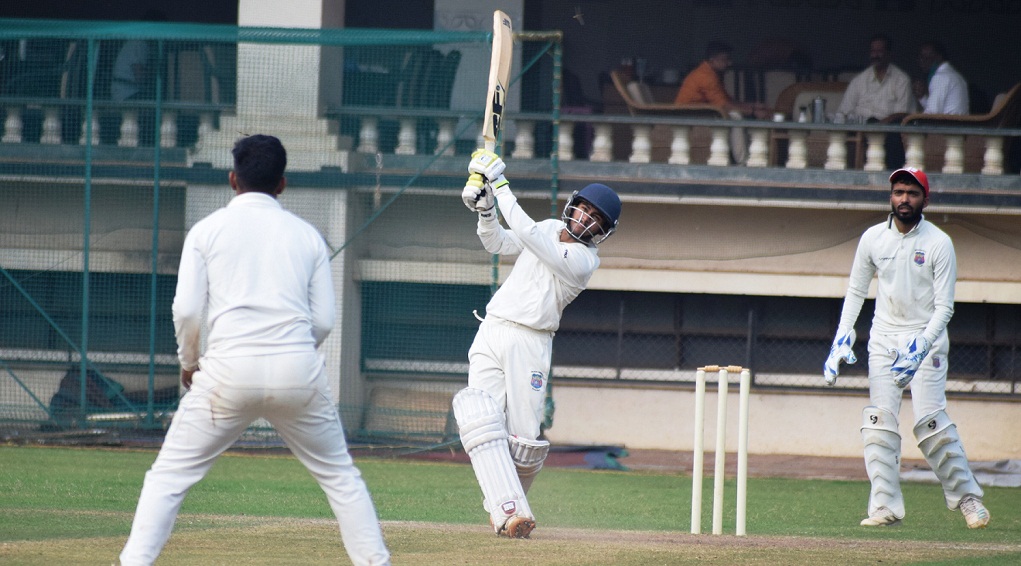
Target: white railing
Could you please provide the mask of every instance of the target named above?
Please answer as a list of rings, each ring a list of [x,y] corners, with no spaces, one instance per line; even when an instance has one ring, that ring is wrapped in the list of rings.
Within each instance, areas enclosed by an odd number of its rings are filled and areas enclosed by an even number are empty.
[[[747,144],[746,168],[771,168],[886,171],[884,141],[888,134],[900,134],[904,142],[907,165],[923,167],[926,162],[926,142],[929,135],[943,138],[942,174],[965,174],[965,141],[981,145],[981,170],[971,172],[987,175],[1005,174],[1005,140],[1021,136],[1021,129],[960,128],[866,124],[831,124],[605,115],[586,115],[562,114],[557,142],[557,156],[561,161],[584,160],[604,163],[622,159],[632,163],[654,163],[654,154],[666,156],[657,161],[673,165],[732,166],[731,153],[732,128],[744,130]],[[463,125],[481,119],[477,113],[438,110],[365,107],[346,107],[333,110],[330,117],[355,116],[361,120],[353,146],[355,152],[373,154],[380,151],[380,121],[396,120],[400,127],[393,153],[397,155],[420,155],[417,127],[421,119],[432,119],[437,127],[433,154],[454,155],[456,138],[463,138]],[[62,130],[69,101],[50,103],[30,100],[8,99],[1,101],[5,110],[4,129],[0,144],[24,144],[24,109],[41,110],[43,118],[39,143],[55,145],[72,136]],[[163,108],[160,132],[160,147],[178,147],[177,116],[186,112],[198,116],[198,143],[214,130],[216,114],[234,109],[224,105],[166,103]],[[91,144],[98,145],[101,133],[100,112],[120,112],[121,120],[116,144],[121,147],[139,147],[139,107],[106,103],[93,109],[91,120]],[[505,117],[515,124],[510,156],[516,159],[536,159],[536,128],[549,128],[551,115],[521,113]],[[576,123],[592,131],[590,147],[582,158],[576,157],[574,132]],[[78,145],[85,145],[89,122],[83,119],[77,127]],[[701,152],[696,152],[696,135],[700,129]],[[654,139],[654,130],[666,134]]]

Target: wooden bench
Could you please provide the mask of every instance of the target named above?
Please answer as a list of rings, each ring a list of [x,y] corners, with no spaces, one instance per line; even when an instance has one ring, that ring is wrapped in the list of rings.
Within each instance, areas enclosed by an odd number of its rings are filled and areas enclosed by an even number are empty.
[[[919,157],[911,155],[912,150],[924,152],[919,162],[913,163],[928,171],[940,171],[947,173],[980,172],[990,174],[1002,173],[1003,155],[1008,154],[1014,138],[995,137],[995,132],[990,132],[992,136],[936,134],[906,134],[905,146],[909,152],[908,162]],[[950,127],[999,129],[1006,128],[1017,128],[1021,123],[1021,83],[1017,83],[1009,91],[997,95],[990,113],[978,115],[957,115],[917,113],[906,116],[900,124],[906,126]],[[992,163],[987,163],[987,154],[992,151]],[[996,172],[997,162],[1001,171]]]

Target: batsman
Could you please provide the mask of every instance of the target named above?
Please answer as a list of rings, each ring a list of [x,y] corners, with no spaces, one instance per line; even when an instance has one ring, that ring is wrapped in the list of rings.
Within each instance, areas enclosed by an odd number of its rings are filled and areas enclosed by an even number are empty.
[[[584,290],[600,262],[596,246],[615,232],[622,206],[616,192],[602,184],[590,184],[572,194],[559,218],[534,222],[519,205],[504,174],[505,162],[491,150],[481,149],[474,152],[467,171],[471,174],[461,196],[466,206],[478,215],[477,233],[485,249],[492,254],[518,255],[509,276],[491,299],[469,351],[468,385],[453,397],[453,409],[464,449],[468,453],[484,498],[483,505],[498,536],[527,539],[537,522],[525,496],[548,455],[550,444],[539,438],[551,363],[553,337],[558,328],[564,308]],[[497,204],[507,226],[503,227],[498,219]]]
[[[924,172],[913,167],[895,170],[889,179],[891,212],[886,221],[867,229],[859,241],[838,327],[823,373],[827,384],[834,385],[841,361],[856,363],[852,348],[856,339],[854,327],[874,275],[878,275],[878,288],[868,346],[868,369],[871,406],[864,408],[862,430],[866,470],[871,483],[868,516],[860,522],[863,527],[899,524],[906,512],[900,485],[901,438],[898,418],[904,389],[910,385],[914,419],[913,434],[920,450],[942,484],[947,508],[960,509],[969,528],[984,528],[991,518],[982,501],[983,491],[971,471],[957,428],[946,412],[947,402],[945,393],[949,345],[947,326],[954,311],[954,290],[957,274],[956,256],[951,238],[924,218],[922,212],[929,202],[929,182]]]

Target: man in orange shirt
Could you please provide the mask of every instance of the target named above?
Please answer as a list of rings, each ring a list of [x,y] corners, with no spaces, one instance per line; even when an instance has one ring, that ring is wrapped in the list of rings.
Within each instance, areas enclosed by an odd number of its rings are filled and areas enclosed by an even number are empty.
[[[725,113],[739,112],[743,116],[754,116],[760,119],[767,118],[769,110],[764,103],[749,103],[737,102],[728,94],[723,85],[722,74],[732,66],[732,46],[722,42],[712,41],[707,44],[705,60],[686,76],[675,98],[675,104],[709,104],[720,107]]]
[[[762,120],[768,116],[769,110],[763,103],[748,103],[735,101],[725,90],[722,80],[722,74],[732,66],[732,47],[727,43],[712,41],[707,44],[705,60],[686,76],[675,98],[675,105],[694,104],[709,104],[718,107],[732,119],[739,120],[748,115]],[[732,128],[730,142],[732,155],[735,163],[743,165],[747,158],[747,142],[743,128]]]

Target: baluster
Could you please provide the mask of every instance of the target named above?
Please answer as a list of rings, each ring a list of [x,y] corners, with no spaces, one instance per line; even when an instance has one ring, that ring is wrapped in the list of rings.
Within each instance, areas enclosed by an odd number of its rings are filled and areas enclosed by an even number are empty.
[[[44,107],[44,117],[42,127],[42,133],[40,139],[41,144],[61,144],[61,124],[59,116],[59,108],[55,107]]]
[[[534,122],[525,120],[518,120],[514,146],[511,156],[517,159],[529,159],[534,158]],[[571,124],[563,125],[562,123],[561,133],[570,129]],[[561,135],[558,142],[562,145],[565,137]],[[561,159],[564,159],[562,153],[561,151]]]
[[[827,160],[823,168],[829,170],[843,170],[847,168],[847,150],[846,146],[847,136],[845,132],[841,131],[828,132]]]
[[[438,121],[437,142],[437,146],[436,150],[440,155],[451,156],[455,155],[454,135],[455,121],[451,119],[441,119]]]
[[[574,159],[574,143],[573,124],[570,124],[569,127],[563,127],[563,123],[562,126],[559,130],[558,139],[558,158],[562,161],[570,161]],[[531,149],[534,155],[534,148]]]
[[[673,136],[671,144],[671,154],[668,160],[668,164],[681,165],[686,165],[690,164],[690,126],[675,126],[672,128]]]
[[[789,134],[788,160],[785,167],[792,169],[803,169],[807,167],[807,138],[808,132],[805,130],[791,130]]]
[[[981,173],[985,175],[1002,175],[1004,171],[1003,166],[1003,148],[1004,138],[997,136],[988,136],[986,139],[986,147],[984,155],[984,164]]]
[[[1,141],[4,143],[22,143],[23,129],[23,124],[21,112],[21,108],[16,106],[8,106],[6,114],[4,136]]]
[[[374,154],[378,152],[378,143],[379,139],[378,124],[378,119],[375,117],[370,117],[366,116],[361,119],[361,124],[359,132],[359,141],[357,151],[360,153]]]
[[[769,129],[751,128],[749,131],[750,140],[748,149],[749,153],[745,166],[752,167],[766,167],[768,164],[768,141]]]
[[[652,127],[648,125],[634,125],[633,128],[632,152],[628,162],[635,163],[649,163],[651,160],[651,131]]]
[[[608,124],[597,124],[595,127],[595,134],[593,142],[593,150],[589,161],[598,162],[610,162],[612,159],[612,150],[613,146],[612,139],[612,126]]]
[[[877,172],[885,170],[885,133],[878,132],[870,132],[865,134],[867,141],[866,160],[863,170]]]
[[[924,167],[925,157],[924,144],[925,134],[919,133],[912,133],[907,135],[907,145],[905,155],[905,162],[904,166],[909,167],[913,167],[921,169]]]
[[[93,111],[91,117],[84,119],[82,123],[81,134],[79,140],[79,145],[99,145],[100,141],[100,122],[98,114],[98,111]],[[88,127],[91,121],[92,136],[91,140],[87,140],[86,136]]]
[[[122,117],[120,127],[120,136],[116,144],[121,147],[138,147],[139,143],[139,136],[138,111],[134,109],[127,109],[122,112]]]
[[[160,132],[161,140],[160,145],[164,148],[171,148],[177,146],[177,128],[176,113],[172,112],[163,112],[162,121]]]
[[[398,137],[398,144],[394,151],[395,154],[402,155],[414,155],[416,151],[416,118],[400,118],[400,127]]]
[[[728,166],[730,163],[730,151],[728,139],[730,127],[715,127],[711,129],[712,140],[710,148],[710,155],[707,164],[714,166]]]

